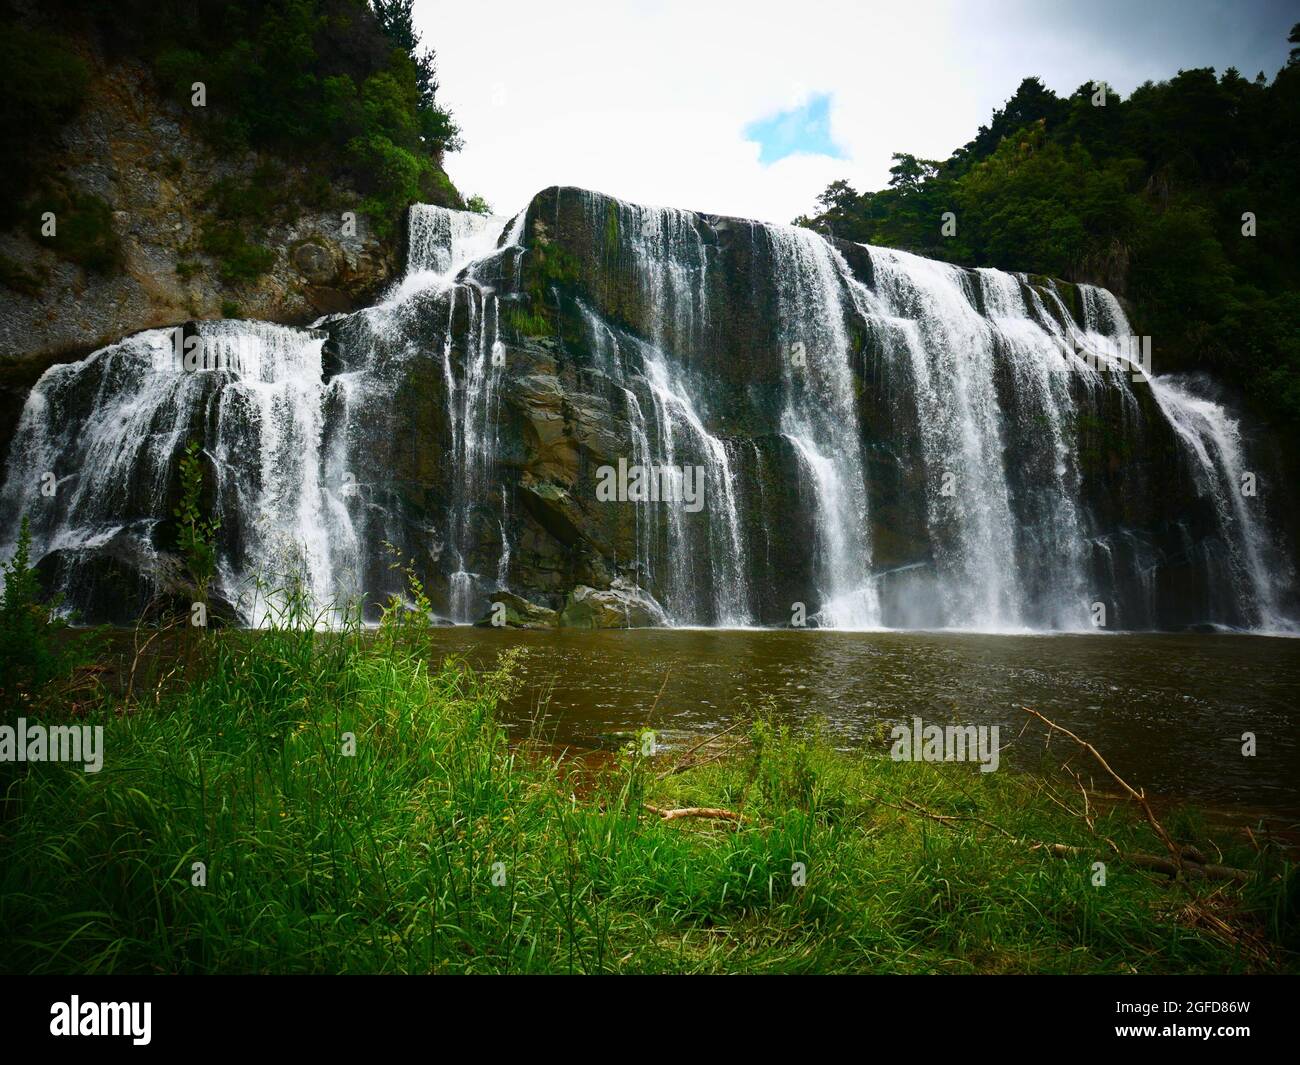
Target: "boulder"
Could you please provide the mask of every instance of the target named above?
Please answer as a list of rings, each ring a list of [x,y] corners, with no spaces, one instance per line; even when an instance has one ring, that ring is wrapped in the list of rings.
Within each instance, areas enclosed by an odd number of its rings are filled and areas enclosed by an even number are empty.
[[[559,626],[569,628],[604,629],[652,627],[666,625],[666,618],[659,604],[646,591],[617,579],[609,589],[597,589],[582,585],[574,588],[559,616]]]
[[[559,614],[554,610],[541,606],[510,592],[500,591],[491,595],[488,612],[475,624],[482,627],[504,627],[522,629],[543,629],[556,628]],[[503,622],[498,622],[496,618],[504,618]]]

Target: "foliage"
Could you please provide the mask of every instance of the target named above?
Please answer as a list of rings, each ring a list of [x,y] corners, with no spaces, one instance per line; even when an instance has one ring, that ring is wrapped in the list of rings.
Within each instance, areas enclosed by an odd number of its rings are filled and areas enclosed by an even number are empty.
[[[121,257],[120,243],[113,226],[112,210],[104,200],[92,194],[67,190],[61,186],[51,185],[40,191],[29,205],[29,228],[32,236],[38,243],[47,244],[64,258],[98,273],[108,273],[119,264]],[[44,217],[47,212],[54,216],[55,232],[53,236],[43,235]]]
[[[22,294],[34,297],[39,296],[45,280],[43,274],[35,268],[30,269],[7,256],[0,255],[0,284]]]
[[[273,250],[247,241],[239,227],[231,223],[209,223],[204,225],[199,243],[202,250],[217,259],[219,272],[223,281],[229,284],[247,283],[254,281],[269,270],[274,265],[275,255]]]
[[[0,711],[0,720],[6,718],[22,703],[40,699],[47,685],[68,673],[87,651],[82,641],[65,638],[66,621],[57,613],[58,603],[44,603],[37,573],[31,561],[31,536],[28,518],[24,514],[12,558],[0,567],[3,588],[0,592]]]
[[[219,519],[205,515],[203,504],[204,481],[200,447],[198,441],[189,441],[179,461],[180,499],[173,513],[178,522],[177,540],[179,548],[194,581],[200,601],[206,601],[208,588],[216,570],[216,534],[220,527]]]
[[[11,23],[0,25],[0,154],[6,162],[0,170],[0,225],[7,227],[21,218],[20,205],[26,200],[45,165],[51,134],[79,110],[90,78],[86,63],[54,34]]]
[[[509,324],[523,335],[538,336],[555,333],[555,290],[573,285],[581,277],[581,265],[577,258],[551,237],[547,224],[541,218],[532,221],[533,241],[525,267],[524,306],[508,308]]]
[[[1235,70],[1186,69],[1165,82],[1143,84],[1127,100],[1108,90],[1105,106],[1094,106],[1096,87],[1088,83],[1063,99],[1032,77],[1024,79],[1014,96],[971,141],[941,162],[895,154],[888,188],[859,194],[847,181],[835,181],[818,197],[816,213],[795,222],[852,241],[899,247],[961,264],[1031,272],[1102,284],[1128,298],[1138,330],[1152,336],[1157,371],[1209,369],[1245,391],[1267,414],[1300,429],[1300,343],[1293,328],[1295,294],[1300,285],[1300,206],[1293,192],[1300,159],[1300,62],[1296,51],[1270,84],[1262,75],[1249,82]],[[956,235],[943,236],[941,216],[950,210],[956,216]],[[1256,218],[1257,236],[1242,235],[1246,211]],[[1300,24],[1289,39],[1300,45]]]
[[[518,650],[485,676],[454,660],[429,663],[419,590],[412,608],[394,606],[371,634],[354,617],[342,630],[321,633],[302,596],[291,595],[267,632],[222,631],[203,644],[208,660],[200,673],[166,689],[159,705],[107,702],[83,720],[104,726],[108,761],[97,775],[64,764],[35,764],[11,789],[11,816],[0,844],[0,924],[25,932],[0,941],[0,968],[13,972],[1117,972],[1228,972],[1293,970],[1293,865],[1226,832],[1215,836],[1193,815],[1168,819],[1179,838],[1260,874],[1246,888],[1170,883],[1115,856],[1160,848],[1151,830],[1127,808],[1094,804],[1090,831],[1070,779],[893,761],[876,751],[851,756],[758,717],[746,753],[671,772],[675,756],[644,758],[635,743],[602,770],[558,759],[544,742],[508,740],[496,708],[517,690]],[[722,807],[743,813],[745,821],[659,820],[642,802],[659,807]],[[1078,860],[1056,859],[1033,840],[1080,847]],[[1104,891],[1089,882],[1094,859],[1110,866]],[[194,886],[195,862],[203,862],[205,887]]]
[[[5,89],[0,138],[15,166],[4,180],[26,187],[20,164],[41,146],[53,149],[60,125],[80,106],[88,76],[84,62],[50,31],[73,22],[110,54],[142,58],[152,69],[161,92],[183,108],[220,153],[237,156],[252,148],[310,168],[316,181],[315,198],[340,178],[360,193],[376,233],[390,235],[408,203],[425,197],[452,207],[463,202],[442,169],[442,153],[460,148],[460,132],[450,113],[438,103],[435,57],[414,31],[409,0],[247,0],[237,5],[211,0],[177,4],[140,0],[54,0],[0,32],[0,72]],[[223,220],[258,224],[306,192],[292,175],[261,173],[240,187],[217,190]],[[207,105],[192,107],[193,84],[203,83]],[[17,213],[22,195],[2,197]]]

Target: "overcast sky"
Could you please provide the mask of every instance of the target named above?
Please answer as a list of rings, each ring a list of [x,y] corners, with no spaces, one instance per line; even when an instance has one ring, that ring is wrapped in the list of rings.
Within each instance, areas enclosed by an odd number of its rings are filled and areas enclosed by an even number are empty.
[[[1287,33],[1300,14],[1295,0],[1075,0],[981,0],[798,1],[660,0],[653,2],[562,0],[416,0],[416,25],[438,56],[440,98],[462,125],[466,148],[447,157],[448,171],[463,193],[484,195],[498,214],[512,214],[540,189],[559,183],[584,186],[635,201],[785,222],[812,208],[815,196],[832,180],[844,177],[861,190],[885,185],[892,151],[940,159],[971,138],[1028,74],[1039,75],[1056,93],[1067,94],[1088,80],[1104,79],[1125,95],[1144,81],[1166,78],[1181,68],[1234,66],[1251,79],[1261,68],[1270,79],[1288,56]]]

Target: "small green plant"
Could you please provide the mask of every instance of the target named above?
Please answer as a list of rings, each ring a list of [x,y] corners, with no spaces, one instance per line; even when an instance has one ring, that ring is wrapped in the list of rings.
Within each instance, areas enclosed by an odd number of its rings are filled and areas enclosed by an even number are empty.
[[[28,296],[36,297],[40,295],[45,279],[35,270],[30,270],[9,257],[0,255],[0,284]]]
[[[94,272],[107,273],[117,268],[121,261],[120,241],[114,229],[112,208],[106,201],[94,195],[54,187],[46,190],[29,204],[29,230],[37,241],[52,248],[61,257]],[[55,230],[52,235],[46,235],[47,216],[53,216]]]
[[[206,603],[208,599],[208,589],[216,569],[216,534],[220,527],[219,519],[207,517],[203,512],[203,474],[199,443],[192,440],[187,445],[180,459],[181,498],[173,512],[179,523],[178,545],[194,583],[199,601]]]
[[[248,242],[238,227],[231,223],[215,223],[204,226],[200,242],[201,249],[218,260],[220,274],[222,281],[228,284],[249,283],[269,271],[275,260],[275,254],[271,249]]]
[[[389,569],[399,571],[404,575],[408,596],[392,595],[383,609],[379,629],[380,642],[391,655],[402,649],[419,648],[427,637],[431,620],[434,616],[433,607],[423,584],[410,561],[403,562],[398,548],[386,540],[383,545],[390,557]]]
[[[28,517],[24,515],[13,555],[0,569],[3,580],[3,590],[0,594],[0,706],[8,710],[36,696],[49,682],[66,673],[71,667],[79,650],[72,644],[60,644],[59,638],[67,623],[56,612],[58,603],[43,603],[38,575],[31,561],[31,534]]]

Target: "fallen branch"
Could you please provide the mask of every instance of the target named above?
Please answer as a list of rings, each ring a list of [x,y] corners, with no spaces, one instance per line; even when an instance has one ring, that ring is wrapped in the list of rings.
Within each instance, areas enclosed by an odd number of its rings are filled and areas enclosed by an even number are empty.
[[[700,762],[694,762],[690,761],[692,755],[706,744],[720,739],[743,723],[743,719],[739,719],[719,733],[705,737],[684,752],[673,766],[657,775],[655,779],[660,780],[716,759],[720,755],[716,754]],[[726,750],[734,749],[734,745]]]
[[[1190,860],[1179,863],[1162,856],[1139,853],[1129,854],[1119,853],[1114,857],[1126,863],[1164,873],[1172,877],[1183,873],[1193,879],[1229,880],[1241,883],[1249,882],[1252,875],[1249,871],[1221,865]],[[1064,844],[1056,843],[1043,845],[1054,857],[1065,858],[1088,857],[1087,853],[1082,848]]]
[[[879,803],[904,813],[915,813],[951,828],[954,822],[972,822],[993,829],[1014,840],[1019,839],[1014,834],[997,824],[972,815],[960,815],[940,814],[930,810],[912,800],[903,798],[907,806],[902,806],[884,799],[878,796],[869,794],[868,797]]]
[[[1049,729],[1064,734],[1090,753],[1114,780],[1118,783],[1125,793],[1141,806],[1148,821],[1157,835],[1169,850],[1177,866],[1181,869],[1185,864],[1183,854],[1156,817],[1146,797],[1144,792],[1133,788],[1116,773],[1097,749],[1092,745],[1069,730],[1053,722],[1037,711],[1031,708],[1022,706],[1023,710],[1042,721]]]
[[[739,813],[717,808],[694,807],[671,809],[662,809],[646,803],[642,805],[645,809],[659,816],[664,820],[672,820],[691,817],[726,820],[736,822],[740,822],[745,819]]]

